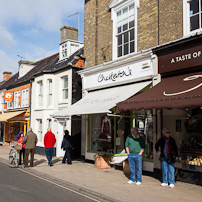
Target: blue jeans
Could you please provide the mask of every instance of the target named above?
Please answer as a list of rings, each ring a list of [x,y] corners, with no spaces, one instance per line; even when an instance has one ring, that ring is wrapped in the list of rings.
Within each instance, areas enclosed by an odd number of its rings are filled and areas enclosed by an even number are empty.
[[[175,184],[175,172],[174,163],[168,163],[168,158],[164,157],[163,157],[163,161],[161,162],[162,172],[162,182],[165,183]]]
[[[130,176],[130,177],[133,182],[137,181],[138,182],[142,182],[142,155],[136,154],[129,154],[128,156],[128,160],[130,168],[131,175]],[[135,165],[137,169],[137,177],[136,179],[136,174]]]
[[[53,147],[47,148],[49,147],[45,148],[46,156],[48,160],[49,165],[52,160],[53,152]]]

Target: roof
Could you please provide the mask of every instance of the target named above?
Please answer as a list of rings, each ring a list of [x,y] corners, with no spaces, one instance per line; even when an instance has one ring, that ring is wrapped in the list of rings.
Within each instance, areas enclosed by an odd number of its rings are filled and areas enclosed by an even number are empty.
[[[0,86],[0,90],[8,88],[11,88],[15,86],[21,85],[25,83],[27,83],[36,76],[40,74],[58,72],[56,71],[60,71],[66,68],[82,68],[81,64],[79,67],[78,62],[82,57],[83,53],[83,48],[81,48],[73,54],[68,58],[64,60],[60,61],[59,60],[59,53],[57,53],[53,55],[38,61],[32,64],[33,66],[34,64],[34,68],[32,69],[26,74],[22,77],[18,78],[19,77],[19,73],[17,73],[11,77],[11,78],[1,85]],[[75,57],[75,56],[80,56],[76,58]]]

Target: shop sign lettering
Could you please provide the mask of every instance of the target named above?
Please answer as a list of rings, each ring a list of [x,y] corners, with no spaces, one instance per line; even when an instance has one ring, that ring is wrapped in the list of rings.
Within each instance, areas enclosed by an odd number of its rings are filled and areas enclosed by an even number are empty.
[[[132,74],[132,70],[128,67],[129,68],[125,71],[118,70],[120,71],[116,73],[112,72],[107,75],[101,74],[98,76],[98,81],[99,83],[105,81],[112,80],[110,81],[115,81],[119,78],[127,76],[131,76]]]
[[[176,57],[171,59],[171,64],[174,63],[183,62],[184,61],[191,60],[193,57],[193,59],[197,58],[201,56],[201,51],[197,51],[197,52],[186,54],[180,56],[176,56]]]

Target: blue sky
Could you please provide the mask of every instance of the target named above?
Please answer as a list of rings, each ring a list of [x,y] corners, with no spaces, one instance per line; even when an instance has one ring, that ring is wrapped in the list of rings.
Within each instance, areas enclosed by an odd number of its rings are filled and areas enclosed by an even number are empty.
[[[58,52],[59,51],[60,35],[60,27],[67,26],[78,28],[78,15],[72,15],[80,11],[79,39],[78,40],[83,42],[84,28],[84,0],[14,0],[0,0],[0,81],[3,81],[3,71],[11,71],[14,75],[18,70],[18,61],[22,59],[17,55],[23,56],[22,60],[26,60],[34,62]],[[71,15],[74,16],[67,17]]]

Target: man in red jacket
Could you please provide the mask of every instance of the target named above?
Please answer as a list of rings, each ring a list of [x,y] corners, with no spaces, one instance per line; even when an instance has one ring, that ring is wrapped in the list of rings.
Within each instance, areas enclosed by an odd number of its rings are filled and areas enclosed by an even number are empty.
[[[48,164],[49,166],[53,166],[52,162],[52,158],[54,149],[54,145],[56,141],[55,135],[51,132],[51,128],[49,128],[48,127],[47,132],[44,137],[44,141],[46,156],[48,160]]]

